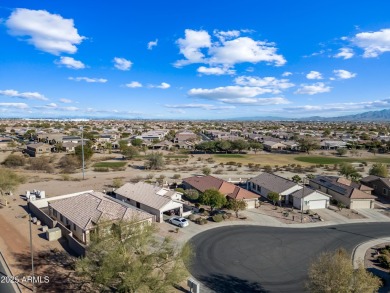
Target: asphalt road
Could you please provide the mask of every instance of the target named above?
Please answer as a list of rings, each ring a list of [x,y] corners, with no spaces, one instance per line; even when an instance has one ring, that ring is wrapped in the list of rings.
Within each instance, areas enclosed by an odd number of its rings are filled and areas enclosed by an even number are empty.
[[[246,293],[251,292],[303,292],[309,264],[321,251],[332,250],[342,247],[351,252],[357,244],[380,237],[390,236],[390,223],[362,223],[315,228],[285,228],[250,226],[231,226],[212,229],[199,234],[191,239],[195,252],[194,261],[189,269],[192,275],[203,284],[216,292]]]

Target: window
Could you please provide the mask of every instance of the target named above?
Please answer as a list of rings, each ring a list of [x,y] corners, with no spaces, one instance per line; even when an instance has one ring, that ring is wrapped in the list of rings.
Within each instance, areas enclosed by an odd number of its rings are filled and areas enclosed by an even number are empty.
[[[73,223],[73,230],[76,230],[76,224]]]
[[[60,216],[60,221],[63,222],[64,220],[62,214]]]
[[[53,210],[53,213],[54,217],[57,217],[57,211],[55,210]]]
[[[387,195],[387,189],[385,188],[383,188],[383,194],[386,195]]]

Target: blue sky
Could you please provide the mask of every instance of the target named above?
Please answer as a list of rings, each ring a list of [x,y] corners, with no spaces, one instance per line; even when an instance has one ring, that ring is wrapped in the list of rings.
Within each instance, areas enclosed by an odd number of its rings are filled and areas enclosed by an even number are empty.
[[[287,117],[336,116],[390,108],[390,15],[390,2],[373,0],[364,5],[356,5],[356,1],[305,1],[171,1],[32,1],[4,0],[0,4],[0,117],[102,117],[164,119],[221,119],[238,117],[271,116]]]

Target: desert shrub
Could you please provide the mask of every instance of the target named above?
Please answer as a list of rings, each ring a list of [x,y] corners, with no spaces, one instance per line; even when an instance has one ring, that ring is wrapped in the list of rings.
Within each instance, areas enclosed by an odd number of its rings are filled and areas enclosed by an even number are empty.
[[[223,174],[224,170],[222,169],[218,169],[213,173],[218,174]]]
[[[202,173],[205,175],[210,175],[211,171],[212,170],[208,167],[204,167],[203,169],[202,167]]]
[[[264,171],[268,173],[272,173],[272,167],[269,165],[265,165],[263,169],[264,169]]]
[[[70,175],[68,174],[62,174],[61,177],[63,181],[70,181],[71,179]]]
[[[24,156],[17,154],[11,154],[4,160],[3,164],[8,167],[15,167],[24,166],[26,163],[26,159]]]
[[[199,208],[199,213],[204,213],[205,209],[203,208]]]
[[[218,215],[214,215],[212,218],[214,222],[219,222],[223,221],[223,216],[220,214],[216,214]]]
[[[224,213],[226,214],[222,214],[222,216],[224,220],[229,219],[230,219],[230,218],[232,214],[230,213]]]
[[[77,157],[73,155],[64,155],[60,160],[58,165],[62,170],[62,172],[67,173],[71,173],[75,172],[77,168],[81,167],[81,165]]]
[[[123,180],[119,178],[115,178],[114,180],[113,178],[112,186],[115,188],[120,188],[123,184]]]
[[[109,168],[107,167],[96,167],[92,170],[95,172],[109,172]]]
[[[235,166],[236,164],[236,162],[232,161],[230,161],[226,163],[226,165]]]
[[[197,218],[197,216],[193,214],[189,215],[188,219],[191,221],[195,221]]]
[[[153,179],[154,175],[155,174],[149,173],[150,174],[146,175],[146,179],[150,179],[148,180]]]
[[[197,190],[193,189],[188,189],[190,190],[185,190],[184,193],[185,197],[189,199],[190,200],[197,200],[199,197],[199,192]]]
[[[206,223],[209,222],[205,219],[200,217],[196,219],[195,222],[200,225],[208,224]]]
[[[42,157],[29,158],[31,159],[29,161],[30,165],[28,169],[33,170],[45,171],[48,173],[53,173],[54,171],[54,169],[50,162],[50,158],[46,156],[42,156]]]
[[[387,254],[382,254],[378,256],[377,259],[380,264],[383,268],[389,269],[390,267],[390,256]]]
[[[174,179],[178,179],[182,176],[179,174],[174,174],[172,178]]]

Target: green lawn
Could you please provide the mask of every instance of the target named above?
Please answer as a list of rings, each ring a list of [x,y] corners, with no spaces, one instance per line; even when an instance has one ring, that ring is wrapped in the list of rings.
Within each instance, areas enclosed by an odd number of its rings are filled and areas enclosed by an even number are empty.
[[[214,155],[215,157],[220,158],[245,158],[246,156],[247,155],[239,154],[218,154]]]
[[[127,162],[98,162],[93,165],[93,167],[98,168],[113,168],[113,169],[117,168],[121,168],[126,166]]]
[[[361,162],[374,162],[390,164],[390,158],[388,157],[380,157],[360,158],[334,157],[312,156],[297,156],[299,157],[295,157],[295,160],[302,162],[310,163],[315,164],[339,164],[345,162],[353,163],[354,162],[358,163]]]

